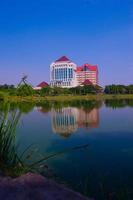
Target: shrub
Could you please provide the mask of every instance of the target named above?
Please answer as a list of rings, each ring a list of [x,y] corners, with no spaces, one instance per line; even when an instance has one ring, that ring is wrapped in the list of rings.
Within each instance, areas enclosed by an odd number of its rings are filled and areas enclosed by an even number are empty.
[[[50,95],[51,89],[50,87],[45,87],[41,89],[40,92],[40,96]]]

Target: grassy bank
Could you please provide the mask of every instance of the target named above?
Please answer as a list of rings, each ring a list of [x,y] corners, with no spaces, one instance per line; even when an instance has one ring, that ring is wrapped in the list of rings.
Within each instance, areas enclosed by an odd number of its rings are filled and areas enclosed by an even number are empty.
[[[38,96],[39,97],[31,96],[24,97],[16,96],[9,96],[8,99],[10,102],[21,102],[25,101],[32,102],[30,101],[34,102],[51,101],[51,102],[54,101],[64,102],[66,101],[83,100],[98,100],[115,99],[133,99],[133,94],[120,95],[116,94],[118,95],[107,95],[103,94],[93,95],[89,94],[90,95],[67,95],[51,96],[40,97]]]

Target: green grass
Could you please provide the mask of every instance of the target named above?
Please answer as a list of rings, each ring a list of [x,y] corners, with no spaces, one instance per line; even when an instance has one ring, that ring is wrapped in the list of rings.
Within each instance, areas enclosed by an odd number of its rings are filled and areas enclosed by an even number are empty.
[[[9,96],[8,100],[11,102],[36,102],[51,101],[51,102],[56,101],[63,102],[67,101],[68,103],[68,101],[81,100],[98,100],[115,99],[133,99],[133,94],[128,94],[122,95],[118,94],[114,95],[98,94],[97,95],[89,94],[87,95],[67,95],[51,96],[40,97],[38,96],[39,97],[31,96],[25,97],[13,96]]]
[[[0,101],[2,101],[6,102],[8,100],[8,96],[9,96],[7,92],[4,92],[0,91]]]
[[[0,116],[0,167],[4,174],[10,174],[12,170],[13,175],[14,173],[19,173],[21,166],[22,168],[22,162],[20,161],[16,151],[16,127],[20,118],[20,112],[14,111],[16,112],[9,113],[9,104],[6,104],[4,111]]]

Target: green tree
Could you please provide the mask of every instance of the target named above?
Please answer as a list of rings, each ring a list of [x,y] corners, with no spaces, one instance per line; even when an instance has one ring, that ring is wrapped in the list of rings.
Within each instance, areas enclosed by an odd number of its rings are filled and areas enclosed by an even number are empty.
[[[129,94],[133,94],[133,85],[128,85],[127,88],[127,93]]]
[[[123,85],[113,85],[115,84],[106,86],[104,92],[107,94],[127,94],[127,87]]]
[[[30,96],[34,94],[34,91],[31,85],[25,84],[20,85],[17,89],[17,92],[16,92],[18,96]]]

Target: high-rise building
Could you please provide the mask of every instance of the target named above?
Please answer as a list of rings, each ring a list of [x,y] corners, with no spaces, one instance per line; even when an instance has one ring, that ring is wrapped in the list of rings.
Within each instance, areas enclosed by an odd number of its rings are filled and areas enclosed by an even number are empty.
[[[90,82],[90,85],[92,82],[92,85],[98,85],[98,69],[96,65],[95,66],[88,64],[84,64],[83,66],[79,67],[77,67],[76,72],[76,74],[77,84],[80,85]]]
[[[63,56],[57,60],[50,65],[50,85],[53,87],[57,86],[58,87],[68,88],[85,85],[89,83],[91,85],[98,85],[98,68],[96,65],[84,64],[83,66],[79,67],[73,62],[66,57],[67,56]]]
[[[71,61],[65,56],[63,56],[57,60],[50,65],[50,85],[53,86],[68,88],[75,87],[77,86],[76,79],[76,71],[77,65]]]

